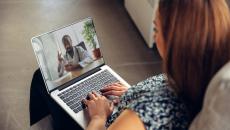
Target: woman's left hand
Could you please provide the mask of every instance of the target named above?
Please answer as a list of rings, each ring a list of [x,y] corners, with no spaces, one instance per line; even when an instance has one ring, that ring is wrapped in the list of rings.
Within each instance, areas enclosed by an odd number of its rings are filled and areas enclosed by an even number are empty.
[[[95,92],[91,92],[93,93],[89,93],[89,100],[84,99],[83,102],[86,105],[90,119],[90,121],[95,120],[93,119],[98,120],[99,120],[105,123],[107,119],[107,117],[111,115],[113,111],[114,107],[113,103],[110,101],[105,97]]]

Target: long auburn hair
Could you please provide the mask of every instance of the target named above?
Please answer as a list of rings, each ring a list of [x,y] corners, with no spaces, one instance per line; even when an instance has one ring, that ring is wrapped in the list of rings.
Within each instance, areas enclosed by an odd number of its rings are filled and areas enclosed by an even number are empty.
[[[169,82],[173,85],[172,86],[178,94],[183,97],[191,111],[192,116],[194,116],[200,111],[202,104],[205,92],[209,82],[216,72],[225,64],[230,60],[230,15],[228,6],[225,0],[160,0],[159,7],[159,18],[161,22],[161,26],[164,40],[166,45],[166,53],[164,68],[169,78]]]

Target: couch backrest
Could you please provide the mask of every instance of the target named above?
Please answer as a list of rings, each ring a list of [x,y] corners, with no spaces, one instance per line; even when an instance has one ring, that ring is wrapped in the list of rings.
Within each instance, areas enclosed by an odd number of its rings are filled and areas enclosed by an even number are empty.
[[[209,84],[209,85],[206,92],[203,106],[201,111],[196,118],[195,118],[190,126],[189,130],[230,130],[230,62],[223,67],[221,69],[213,78]]]

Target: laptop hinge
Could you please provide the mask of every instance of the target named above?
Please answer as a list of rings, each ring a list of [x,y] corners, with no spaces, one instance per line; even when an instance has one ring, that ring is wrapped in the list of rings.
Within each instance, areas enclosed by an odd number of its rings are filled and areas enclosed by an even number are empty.
[[[84,74],[83,74],[80,76],[76,78],[75,78],[72,80],[56,88],[51,91],[52,92],[56,90],[59,90],[60,91],[65,88],[72,85],[73,84],[91,75],[101,70],[101,66],[106,65],[104,64],[103,64],[99,66],[98,67],[93,69],[94,70],[91,70],[88,72]]]

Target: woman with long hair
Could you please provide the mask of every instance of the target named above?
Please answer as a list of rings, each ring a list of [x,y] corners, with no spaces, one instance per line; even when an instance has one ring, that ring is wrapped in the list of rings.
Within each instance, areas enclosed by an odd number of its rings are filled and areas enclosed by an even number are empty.
[[[230,60],[230,18],[229,9],[225,0],[160,0],[156,19],[154,22],[156,25],[155,34],[156,44],[163,61],[164,70],[165,74],[154,76],[143,81],[132,87],[126,91],[125,87],[120,84],[114,84],[109,86],[102,90],[102,96],[94,92],[89,94],[89,100],[83,100],[87,108],[90,117],[90,121],[87,130],[100,130],[104,129],[115,130],[119,130],[123,129],[128,130],[154,130],[167,129],[182,130],[188,129],[189,125],[201,109],[206,89],[211,79],[220,68]],[[113,110],[113,106],[106,98],[107,95],[121,96],[118,105],[118,111],[112,114]]]

